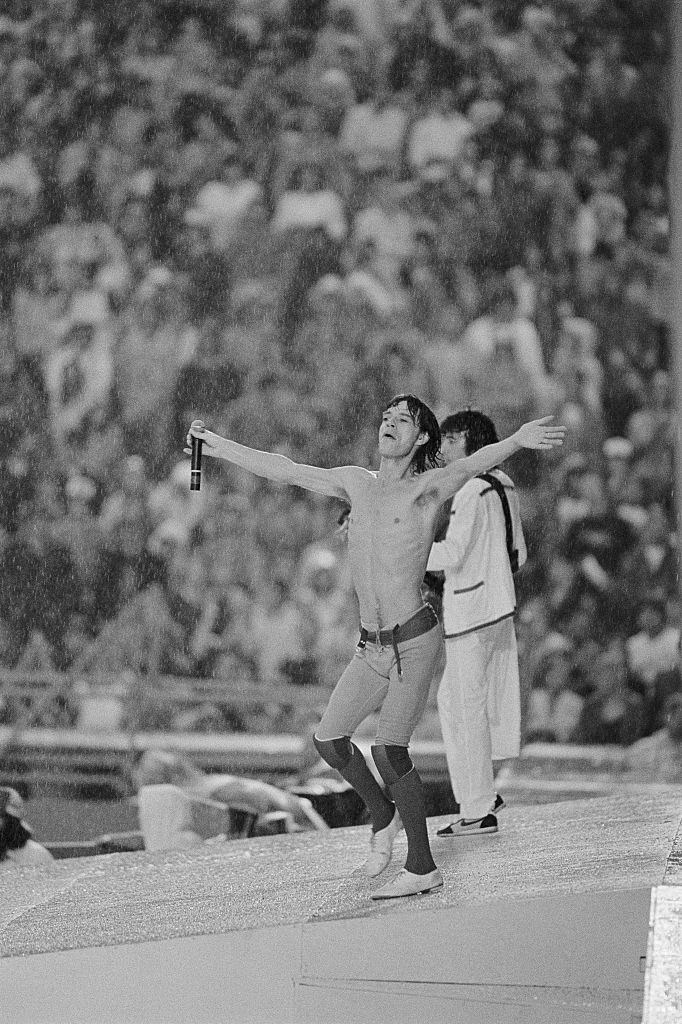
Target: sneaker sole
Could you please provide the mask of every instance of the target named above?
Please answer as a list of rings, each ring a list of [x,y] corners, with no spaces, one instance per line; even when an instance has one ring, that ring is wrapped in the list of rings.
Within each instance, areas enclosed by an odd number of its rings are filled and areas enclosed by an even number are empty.
[[[487,834],[496,834],[499,830],[498,826],[475,829],[477,830],[452,832],[444,831],[439,831],[435,834],[441,838],[455,839],[456,838],[469,838]]]
[[[372,894],[371,899],[378,901],[397,899],[426,895],[438,891],[444,887],[444,881],[437,884],[426,889],[414,891],[416,892],[403,893],[392,895],[378,895]]]
[[[421,890],[415,895],[427,895],[433,892],[436,892],[444,887],[444,882],[439,883],[426,889]]]

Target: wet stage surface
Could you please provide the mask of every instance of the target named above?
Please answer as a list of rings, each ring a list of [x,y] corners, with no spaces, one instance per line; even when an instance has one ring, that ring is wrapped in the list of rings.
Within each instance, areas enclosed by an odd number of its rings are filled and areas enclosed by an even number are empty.
[[[675,841],[682,814],[681,787],[647,787],[619,795],[533,806],[512,806],[499,814],[500,832],[496,835],[462,839],[437,838],[434,833],[448,818],[428,819],[434,856],[446,879],[444,889],[424,897],[374,902],[369,893],[403,865],[405,849],[404,833],[396,841],[392,866],[377,879],[366,879],[359,869],[367,853],[368,827],[245,840],[168,853],[132,853],[59,861],[38,869],[6,869],[0,895],[0,955],[6,957],[206,935],[276,926],[360,918],[385,919],[388,927],[393,915],[553,896],[641,889],[666,883],[680,885],[680,846]]]

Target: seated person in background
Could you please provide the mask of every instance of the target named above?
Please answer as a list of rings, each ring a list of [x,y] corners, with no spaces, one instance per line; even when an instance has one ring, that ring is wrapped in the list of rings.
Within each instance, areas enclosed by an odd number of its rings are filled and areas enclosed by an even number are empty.
[[[23,801],[19,794],[11,787],[0,787],[0,862],[13,863],[23,866],[47,864],[53,860],[52,856],[46,848],[32,839],[32,831],[29,825],[23,818]]]
[[[199,806],[224,805],[225,809],[245,810],[257,817],[275,812],[285,812],[288,832],[309,829],[325,830],[327,826],[306,800],[256,779],[244,778],[228,774],[206,774],[197,768],[183,755],[161,750],[154,750],[144,753],[135,772],[137,788],[140,793],[140,813],[142,832],[155,835],[154,845],[158,850],[161,836],[164,849],[198,845],[202,838],[193,825],[190,807],[185,801],[195,801]],[[158,787],[160,799],[151,803],[147,798],[150,787]],[[221,827],[228,821],[228,814],[220,818]],[[143,806],[142,788],[147,788]],[[148,838],[145,833],[145,846],[149,849]],[[216,836],[222,829],[216,828]]]
[[[626,752],[625,759],[626,767],[641,781],[664,783],[682,783],[682,691],[670,695],[665,704],[665,726],[652,735],[639,740],[631,745]]]
[[[141,787],[137,799],[138,818],[145,851],[184,849],[202,845],[205,832],[210,832],[212,838],[223,842],[227,837],[226,832],[231,831],[227,808],[221,815],[218,806],[210,809],[206,803],[191,798],[176,785],[160,783]],[[200,820],[200,811],[213,812],[212,821]]]

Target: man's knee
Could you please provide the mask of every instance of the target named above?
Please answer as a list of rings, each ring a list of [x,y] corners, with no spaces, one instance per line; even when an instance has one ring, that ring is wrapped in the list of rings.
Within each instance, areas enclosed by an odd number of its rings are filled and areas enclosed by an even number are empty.
[[[376,744],[371,747],[372,756],[383,781],[389,787],[395,784],[412,770],[413,766],[407,747],[390,744]]]
[[[313,736],[313,742],[318,752],[324,761],[331,767],[337,770],[344,768],[351,760],[354,748],[349,736],[345,736],[324,740],[320,739],[316,736]]]

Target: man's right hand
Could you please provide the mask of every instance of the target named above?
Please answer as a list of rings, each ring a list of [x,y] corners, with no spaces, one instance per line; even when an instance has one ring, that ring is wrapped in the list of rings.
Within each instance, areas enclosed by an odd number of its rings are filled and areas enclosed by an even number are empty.
[[[203,443],[203,454],[209,456],[217,456],[217,452],[214,451],[219,440],[219,435],[207,430],[202,420],[196,420],[191,423],[186,439],[186,446],[183,453],[191,455],[192,438],[195,437]]]

